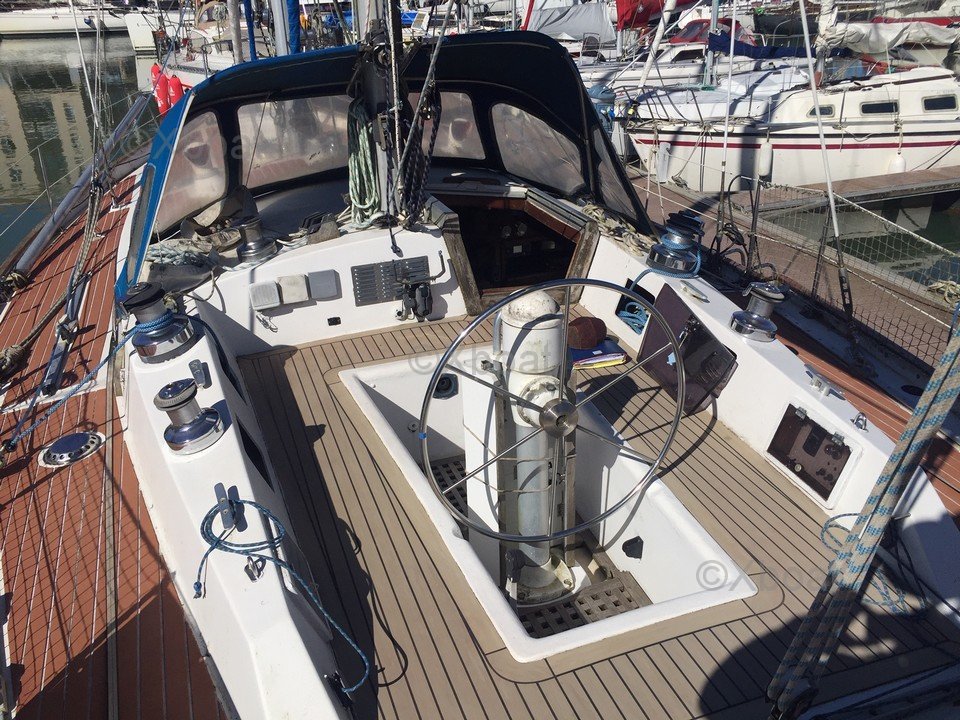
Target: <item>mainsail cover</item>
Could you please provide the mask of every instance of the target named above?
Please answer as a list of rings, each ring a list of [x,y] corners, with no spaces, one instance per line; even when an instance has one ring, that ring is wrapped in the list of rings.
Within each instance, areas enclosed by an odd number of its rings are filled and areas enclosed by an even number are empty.
[[[860,23],[840,23],[824,29],[817,41],[828,47],[846,47],[857,53],[880,54],[891,48],[906,44],[946,47],[950,45],[960,37],[960,29],[941,27],[927,22],[910,22],[894,24]]]
[[[616,38],[616,33],[609,18],[605,4],[598,2],[593,2],[585,4],[545,9],[535,8],[531,14],[527,30],[536,31],[557,39],[581,39],[586,35],[598,35],[601,43],[613,42]]]
[[[616,0],[617,10],[617,29],[644,28],[661,16],[666,0]],[[683,11],[697,4],[698,0],[678,0],[675,12]]]
[[[738,40],[734,42],[733,55],[759,60],[790,58],[801,58],[806,57],[806,50],[802,47],[783,47],[771,45],[758,46],[749,44]],[[725,55],[730,53],[730,38],[729,34],[722,32],[708,34],[708,45],[710,50]],[[832,48],[829,53],[832,56],[848,56],[852,52],[846,48]]]

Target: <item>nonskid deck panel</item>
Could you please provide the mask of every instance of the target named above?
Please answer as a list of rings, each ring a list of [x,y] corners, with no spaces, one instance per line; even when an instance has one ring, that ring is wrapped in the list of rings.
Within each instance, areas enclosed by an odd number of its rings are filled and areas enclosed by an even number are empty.
[[[9,458],[9,464],[0,470],[0,529],[5,655],[0,664],[16,700],[16,717],[32,720],[92,720],[109,717],[113,706],[120,720],[205,720],[223,717],[212,682],[166,567],[122,435],[122,420],[116,417],[113,394],[101,389],[74,397]],[[92,275],[80,316],[81,332],[69,357],[67,383],[76,381],[100,360],[107,339],[112,308],[115,257],[134,183],[128,179],[116,185],[117,210],[105,198],[98,227],[103,236],[94,243],[88,265]],[[55,240],[37,261],[31,284],[12,300],[0,324],[0,348],[19,342],[65,286],[81,245],[82,217]],[[20,413],[9,408],[30,396],[40,379],[53,343],[52,323],[42,331],[22,372],[15,376],[3,400],[6,412],[0,413],[0,437],[6,440]],[[109,438],[106,447],[75,465],[54,470],[36,464],[39,449],[65,433],[97,429]],[[114,593],[109,592],[107,526],[112,525],[116,549]],[[108,516],[108,494],[113,496],[113,517]],[[109,605],[115,604],[115,624],[111,627]],[[111,655],[115,652],[115,678],[111,678]]]
[[[299,543],[309,557],[326,605],[375,660],[377,684],[358,698],[357,717],[411,718],[742,718],[765,717],[764,689],[822,578],[829,556],[818,535],[826,515],[707,413],[684,420],[664,475],[665,483],[760,588],[758,595],[664,622],[538,662],[519,664],[510,656],[385,447],[338,378],[340,369],[441,350],[467,325],[464,321],[445,321],[350,337],[241,359],[240,366],[256,406]],[[960,633],[940,619],[918,612],[909,617],[895,617],[873,606],[859,609],[830,668],[820,699],[853,692],[960,659]],[[657,427],[670,417],[671,406],[661,393],[645,393],[623,381],[603,409],[640,452],[656,442]],[[345,677],[355,677],[361,670],[345,646],[337,649]],[[489,342],[489,332],[475,341]]]

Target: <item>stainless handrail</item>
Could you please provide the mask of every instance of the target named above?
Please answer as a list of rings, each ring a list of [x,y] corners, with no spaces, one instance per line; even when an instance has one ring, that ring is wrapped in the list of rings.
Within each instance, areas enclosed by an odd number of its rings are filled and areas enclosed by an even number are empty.
[[[207,56],[208,56],[208,48],[212,48],[226,43],[227,44],[232,43],[232,39],[226,39],[215,40],[202,44],[199,49],[202,59],[205,77],[209,77],[210,73]]]

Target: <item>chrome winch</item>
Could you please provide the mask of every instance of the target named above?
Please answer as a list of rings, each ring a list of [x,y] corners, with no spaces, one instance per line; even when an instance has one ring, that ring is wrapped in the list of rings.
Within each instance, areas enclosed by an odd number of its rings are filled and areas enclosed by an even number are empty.
[[[222,435],[224,430],[222,420],[217,410],[210,408],[201,408],[196,398],[199,387],[193,379],[182,379],[165,385],[154,398],[155,407],[167,413],[170,423],[164,431],[164,440],[175,454],[186,455],[193,454],[212,446]]]
[[[733,313],[730,322],[730,326],[733,330],[747,338],[760,342],[769,342],[775,339],[777,331],[777,325],[770,319],[775,306],[786,298],[782,289],[775,284],[766,282],[752,282],[744,292],[744,296],[750,296],[747,308]]]
[[[150,283],[139,283],[132,286],[120,303],[125,310],[134,316],[138,324],[153,323],[170,312],[170,320],[155,329],[137,333],[132,340],[133,347],[145,363],[157,363],[177,357],[194,345],[198,338],[189,319],[186,315],[171,313],[164,303],[165,292],[160,286]]]
[[[659,241],[650,249],[646,262],[648,266],[662,272],[675,275],[696,275],[700,270],[700,244],[705,232],[703,221],[697,214],[689,210],[683,210],[669,215]]]

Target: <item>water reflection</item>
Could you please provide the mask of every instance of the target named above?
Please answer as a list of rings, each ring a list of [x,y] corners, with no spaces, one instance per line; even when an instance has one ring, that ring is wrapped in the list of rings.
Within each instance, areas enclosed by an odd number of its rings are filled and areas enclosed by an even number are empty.
[[[57,38],[5,40],[0,44],[0,233],[18,216],[23,215],[0,239],[0,256],[4,256],[32,228],[40,221],[69,189],[93,153],[92,106],[84,84],[83,60],[86,60],[91,83],[94,79],[95,37],[83,37],[79,46],[75,38]],[[111,127],[123,117],[137,88],[137,76],[133,49],[125,35],[105,38],[105,60],[99,70],[107,105],[107,127]],[[136,140],[141,142],[148,137],[142,133]]]

